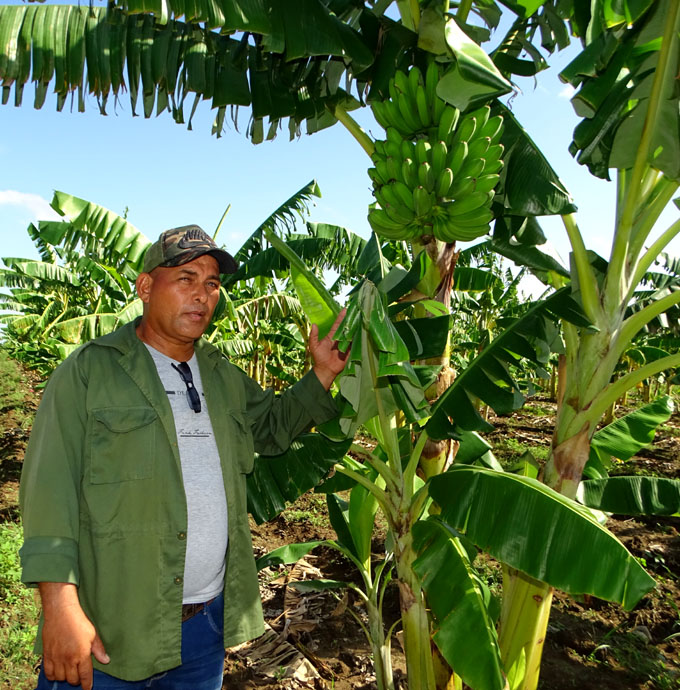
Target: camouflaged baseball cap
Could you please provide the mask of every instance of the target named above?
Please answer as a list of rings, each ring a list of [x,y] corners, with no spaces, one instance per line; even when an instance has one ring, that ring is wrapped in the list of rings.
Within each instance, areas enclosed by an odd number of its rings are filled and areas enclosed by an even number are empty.
[[[170,267],[182,265],[203,255],[208,254],[214,257],[218,262],[220,273],[234,273],[238,268],[238,264],[230,254],[217,246],[211,237],[196,225],[188,225],[164,231],[159,237],[157,241],[150,246],[146,253],[144,260],[143,272],[148,273],[158,267]]]

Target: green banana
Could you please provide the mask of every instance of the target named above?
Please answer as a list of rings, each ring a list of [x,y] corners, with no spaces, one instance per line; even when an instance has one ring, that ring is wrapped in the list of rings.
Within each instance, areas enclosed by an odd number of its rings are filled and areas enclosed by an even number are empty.
[[[454,143],[465,141],[469,142],[473,136],[476,128],[476,123],[474,119],[467,116],[465,116],[459,123],[454,135],[453,142]]]
[[[444,168],[440,173],[437,179],[435,191],[438,198],[448,197],[453,181],[453,173],[450,168]]]
[[[412,222],[414,218],[414,213],[409,211],[403,205],[399,204],[396,206],[386,203],[387,204],[383,207],[388,217],[389,217],[396,223],[401,223],[402,225],[406,225]]]
[[[408,96],[410,93],[410,88],[409,79],[406,73],[400,70],[397,70],[394,75],[393,79],[396,89],[402,93]]]
[[[460,112],[457,108],[447,104],[445,104],[438,123],[437,135],[438,139],[447,142],[450,140],[451,132],[455,130],[458,124]]]
[[[415,211],[413,196],[411,188],[401,181],[397,180],[390,185],[399,201],[407,208],[411,211]]]
[[[384,183],[388,182],[382,178],[375,167],[373,167],[368,169],[368,175],[372,182],[376,185],[386,184]]]
[[[489,160],[487,159],[484,169],[484,174],[489,174],[498,173],[503,167],[504,163],[502,159],[493,159]]]
[[[417,94],[418,87],[422,85],[423,83],[422,73],[418,67],[414,65],[410,69],[408,75],[408,79],[411,96],[415,99]]]
[[[466,117],[474,119],[476,124],[476,130],[479,131],[485,126],[489,119],[490,113],[490,108],[487,104],[471,112],[466,114]]]
[[[402,179],[405,185],[410,189],[412,189],[416,187],[418,183],[417,169],[415,164],[411,158],[405,158],[402,164]]]
[[[450,151],[447,163],[449,168],[453,171],[454,177],[458,176],[467,158],[468,152],[468,146],[467,141],[460,141],[448,150]]]
[[[490,160],[493,159],[501,159],[504,151],[504,146],[501,144],[497,144],[490,146],[485,157]]]
[[[476,179],[468,176],[464,177],[458,176],[454,180],[449,192],[449,197],[455,200],[465,197],[474,191],[475,191],[475,185]]]
[[[402,139],[401,146],[401,156],[402,160],[409,158],[414,159],[415,148],[414,144],[408,139]]]
[[[433,173],[437,176],[446,166],[448,150],[444,141],[439,141],[432,144],[431,149],[431,158]]]
[[[489,148],[490,144],[490,140],[488,137],[480,138],[475,137],[472,141],[468,142],[468,157],[474,159],[481,158],[485,158],[485,155]]]
[[[399,217],[402,217],[408,220],[409,222],[413,220],[414,216],[414,203],[411,195],[411,203],[407,205],[403,203],[399,195],[396,193],[392,183],[381,188],[382,196],[387,203],[388,207],[385,207],[389,216],[391,211]]]
[[[398,106],[394,100],[385,101],[385,111],[391,125],[399,130],[404,135],[409,136],[411,133],[411,129],[402,116]]]
[[[449,216],[452,223],[457,227],[462,228],[478,226],[485,223],[489,223],[493,218],[493,212],[487,206],[483,206],[467,213],[456,216]]]
[[[429,142],[423,139],[419,139],[416,144],[415,151],[417,164],[420,165],[425,162],[429,162],[429,153],[431,146]]]
[[[450,218],[454,218],[463,215],[480,208],[486,204],[488,199],[488,194],[483,192],[477,192],[475,191],[460,199],[454,201],[447,206],[447,213]]]
[[[386,156],[390,156],[394,158],[399,161],[403,160],[402,159],[401,154],[401,146],[395,142],[389,141],[385,141],[385,150]]]
[[[433,192],[435,185],[435,178],[432,171],[432,167],[429,162],[425,161],[418,166],[418,182],[429,192]]]
[[[489,224],[481,224],[472,228],[462,228],[450,227],[450,232],[456,236],[459,241],[472,241],[488,233],[490,229]]]
[[[386,160],[386,164],[389,175],[389,181],[401,179],[401,168],[402,162],[398,159],[394,157],[390,156]]]
[[[404,93],[399,95],[398,100],[399,111],[404,119],[411,129],[412,134],[419,131],[423,128],[417,116],[417,107],[414,100],[411,99],[410,94]]]
[[[426,216],[431,210],[433,205],[433,201],[432,197],[423,186],[418,186],[413,191],[414,205],[416,216],[421,217]]]
[[[480,136],[490,137],[492,145],[496,144],[499,142],[502,135],[503,127],[503,116],[497,115],[489,119],[480,132]]]
[[[471,177],[476,178],[480,176],[483,171],[486,172],[485,164],[485,159],[481,158],[473,159],[475,158],[468,157],[458,173],[462,177]]]
[[[422,127],[426,128],[430,126],[432,123],[429,105],[427,99],[425,88],[419,84],[417,88],[416,97],[416,103],[418,114]]]
[[[378,123],[385,129],[389,126],[391,126],[391,122],[385,108],[386,103],[382,101],[373,101],[371,104],[371,108],[373,112],[375,118]]]
[[[394,143],[400,147],[403,140],[403,137],[395,127],[390,126],[386,128],[386,140]]]
[[[388,168],[386,160],[383,157],[375,162],[375,166],[378,175],[382,182],[380,183],[384,184],[388,183],[391,178],[389,169]]]
[[[448,222],[445,218],[440,218],[434,220],[433,227],[433,234],[438,239],[446,242],[453,243],[459,239],[451,230],[450,224]]]
[[[369,211],[368,218],[371,224],[375,223],[381,227],[391,231],[403,231],[404,225],[403,223],[398,223],[392,220],[382,208],[374,208]]]
[[[489,192],[494,189],[497,185],[500,178],[499,174],[484,174],[476,179],[475,187],[475,191]]]

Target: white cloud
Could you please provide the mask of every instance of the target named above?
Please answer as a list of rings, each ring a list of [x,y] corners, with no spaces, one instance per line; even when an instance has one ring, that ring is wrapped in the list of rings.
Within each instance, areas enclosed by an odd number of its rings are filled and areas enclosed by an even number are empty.
[[[37,194],[25,193],[14,190],[0,190],[0,206],[15,206],[23,209],[29,213],[32,221],[43,220],[59,220],[61,218],[50,206],[48,201]]]
[[[576,90],[574,87],[567,83],[563,88],[558,94],[559,98],[567,99],[571,99],[574,94]]]

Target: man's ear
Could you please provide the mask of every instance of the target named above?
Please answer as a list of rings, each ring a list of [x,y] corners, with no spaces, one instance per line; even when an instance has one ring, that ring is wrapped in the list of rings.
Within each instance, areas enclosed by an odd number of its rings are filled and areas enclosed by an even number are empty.
[[[138,275],[135,285],[138,296],[143,303],[148,303],[153,281],[153,277],[148,273],[143,272]]]

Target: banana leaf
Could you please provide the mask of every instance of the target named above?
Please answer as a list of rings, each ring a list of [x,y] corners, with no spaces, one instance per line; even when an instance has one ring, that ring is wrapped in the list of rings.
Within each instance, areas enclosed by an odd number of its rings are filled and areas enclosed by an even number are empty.
[[[570,151],[581,164],[587,165],[593,175],[606,179],[610,168],[631,168],[639,147],[652,82],[658,64],[665,24],[673,15],[671,3],[666,0],[651,2],[647,1],[640,3],[626,3],[626,7],[635,6],[639,9],[623,22],[616,21],[601,31],[579,30],[585,41],[585,50],[561,72],[560,79],[579,89],[572,100],[576,112],[584,118],[575,129]],[[678,127],[678,95],[673,85],[678,70],[674,68],[668,71],[663,89],[661,110],[651,132],[650,164],[673,179],[680,178],[680,152],[677,135]],[[606,4],[592,5],[594,12],[599,12]],[[674,47],[673,64],[677,65],[677,42]],[[601,20],[597,15],[589,20],[598,24]],[[677,35],[677,24],[672,32]]]
[[[673,401],[670,396],[663,396],[657,400],[642,407],[618,419],[595,433],[592,439],[589,459],[584,469],[584,475],[592,479],[596,478],[603,479],[606,475],[606,470],[612,467],[611,457],[624,461],[628,460],[640,450],[652,443],[657,427],[669,419],[675,408]]]
[[[67,286],[78,287],[81,283],[78,274],[56,264],[27,259],[6,257],[3,261],[7,267],[13,269],[16,273],[30,278],[49,283],[60,283]],[[5,278],[4,284],[8,286],[8,278]]]
[[[430,496],[441,506],[441,518],[495,558],[535,578],[572,594],[589,594],[621,604],[630,610],[655,583],[638,562],[613,535],[601,526],[589,510],[533,479],[475,467],[454,465],[449,471],[430,480],[429,487]]]
[[[335,442],[317,433],[308,433],[300,436],[293,442],[287,452],[276,456],[262,456],[256,455],[253,472],[247,476],[246,481],[248,510],[258,524],[268,521],[285,509],[287,503],[293,502],[304,493],[318,484],[345,454],[351,444],[351,440]]]
[[[493,97],[512,91],[512,86],[500,72],[485,51],[468,36],[453,18],[449,17],[445,24],[445,41],[457,59],[442,77],[437,85],[437,95],[461,110],[465,110],[487,102]]]
[[[256,566],[258,571],[270,566],[290,564],[296,562],[305,556],[318,546],[326,543],[325,540],[318,540],[304,543],[288,544],[273,550],[256,559]]]
[[[455,432],[450,421],[467,431],[490,431],[493,427],[481,417],[477,409],[477,398],[489,405],[498,414],[505,414],[522,406],[524,398],[509,370],[509,365],[518,365],[523,358],[537,364],[546,363],[550,350],[549,324],[558,316],[581,325],[588,323],[578,305],[569,295],[569,289],[565,288],[556,292],[545,300],[534,303],[525,314],[511,323],[478,355],[474,358],[439,399],[433,408],[431,418],[425,427],[430,438],[439,439],[452,436]]]
[[[109,210],[96,204],[56,190],[50,205],[60,215],[69,217],[70,221],[61,222],[45,221],[39,223],[38,233],[42,241],[55,247],[59,245],[69,256],[84,255],[102,265],[113,267],[120,274],[133,281],[141,270],[145,251],[151,243],[139,230],[120,216]]]
[[[582,503],[591,508],[621,515],[680,515],[680,480],[658,477],[638,476],[624,477],[618,476],[609,478],[582,481],[579,486],[577,498]]]
[[[505,682],[495,625],[488,612],[485,597],[465,549],[450,527],[437,520],[418,521],[413,527],[413,546],[419,557],[413,562],[413,569],[421,580],[434,621],[434,641],[445,659],[466,684],[476,690],[503,690]]]
[[[335,118],[318,118],[326,103],[340,97],[339,83],[348,66],[358,73],[373,63],[377,37],[363,35],[353,27],[357,14],[353,6],[331,9],[318,0],[304,0],[295,4],[250,2],[219,3],[214,0],[201,0],[192,3],[132,1],[131,15],[118,6],[81,8],[57,5],[0,7],[0,82],[4,84],[3,104],[14,86],[16,106],[21,104],[25,85],[31,79],[36,82],[35,108],[41,108],[52,82],[57,95],[57,108],[61,111],[69,95],[85,86],[95,96],[103,114],[109,97],[119,98],[127,84],[133,115],[136,111],[141,77],[145,117],[152,116],[155,103],[158,111],[169,110],[178,123],[184,123],[184,100],[190,95],[194,110],[200,100],[208,100],[217,112],[213,133],[220,135],[228,106],[253,104],[253,113],[260,125],[263,118],[293,117],[294,133],[302,120],[309,119],[318,127],[334,124]],[[298,60],[309,61],[308,69],[301,71]],[[256,45],[247,44],[250,35],[257,35]],[[84,110],[85,100],[79,91],[79,107]],[[230,36],[237,30],[243,37]],[[184,24],[175,17],[187,17]]]
[[[562,215],[572,213],[577,210],[569,193],[549,163],[525,130],[506,106],[497,102],[493,109],[493,114],[501,114],[504,119],[504,128],[501,142],[505,148],[503,157],[504,167],[501,173],[501,201],[505,215],[524,217],[529,216]]]

